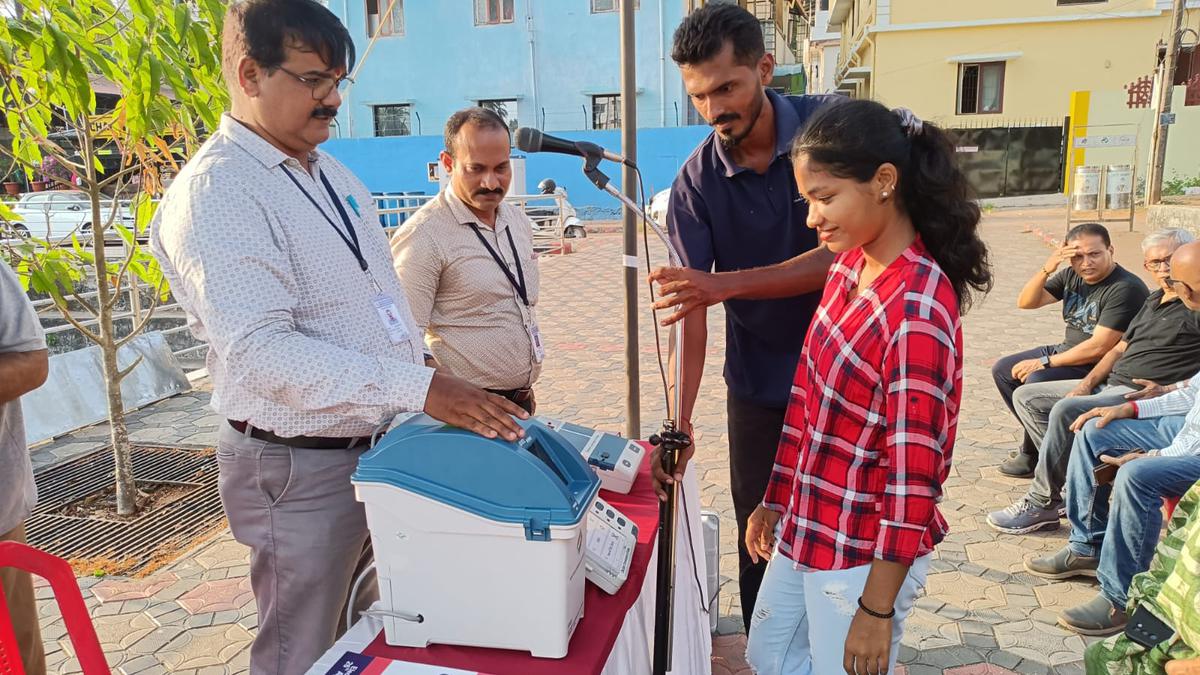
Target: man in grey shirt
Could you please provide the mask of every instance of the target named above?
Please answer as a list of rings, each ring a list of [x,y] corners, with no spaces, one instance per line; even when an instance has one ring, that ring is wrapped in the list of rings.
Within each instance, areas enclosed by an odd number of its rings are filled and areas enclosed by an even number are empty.
[[[45,338],[34,309],[12,269],[5,262],[0,262],[0,340],[0,541],[25,542],[23,521],[29,514],[36,500],[36,491],[25,437],[20,396],[39,387],[46,380],[48,365]],[[28,675],[45,675],[45,661],[32,582],[29,573],[10,568],[0,568],[0,584],[8,604],[25,671]]]

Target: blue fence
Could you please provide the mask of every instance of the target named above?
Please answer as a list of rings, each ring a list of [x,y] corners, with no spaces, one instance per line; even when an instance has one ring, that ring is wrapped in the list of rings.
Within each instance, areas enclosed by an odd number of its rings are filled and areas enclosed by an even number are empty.
[[[435,161],[444,144],[441,136],[406,136],[357,139],[333,139],[322,145],[323,149],[344,163],[375,193],[436,192],[438,186],[428,180],[427,162]],[[712,130],[707,126],[642,129],[638,131],[638,163],[641,168],[648,199],[656,192],[669,187],[682,163]],[[526,190],[533,191],[540,180],[550,178],[568,191],[570,200],[584,219],[617,218],[621,209],[613,198],[595,188],[582,174],[582,158],[540,152],[526,157]],[[619,130],[564,132],[563,137],[594,142],[608,149],[620,152]],[[620,172],[618,165],[606,163],[601,168],[620,186]]]

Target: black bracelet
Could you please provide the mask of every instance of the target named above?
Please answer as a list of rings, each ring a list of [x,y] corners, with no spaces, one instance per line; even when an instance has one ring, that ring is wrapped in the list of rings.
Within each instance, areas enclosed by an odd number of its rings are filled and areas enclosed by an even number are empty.
[[[892,619],[895,615],[895,609],[893,606],[888,613],[878,613],[865,606],[860,595],[858,599],[858,605],[861,610],[868,615],[878,619]]]

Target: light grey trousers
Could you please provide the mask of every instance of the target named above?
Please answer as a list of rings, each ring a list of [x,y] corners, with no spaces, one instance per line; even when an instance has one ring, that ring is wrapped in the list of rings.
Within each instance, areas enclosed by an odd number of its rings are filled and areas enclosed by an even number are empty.
[[[365,447],[348,450],[318,450],[298,449],[254,439],[223,423],[218,436],[219,487],[221,499],[235,539],[251,548],[251,583],[258,610],[258,630],[251,648],[251,675],[303,675],[346,629],[344,619],[351,583],[372,560],[364,509],[356,500],[350,478]],[[373,573],[360,587],[354,609],[363,610],[379,596]]]

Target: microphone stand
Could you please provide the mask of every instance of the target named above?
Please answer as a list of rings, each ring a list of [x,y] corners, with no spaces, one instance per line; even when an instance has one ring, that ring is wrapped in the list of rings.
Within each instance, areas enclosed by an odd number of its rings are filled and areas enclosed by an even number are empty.
[[[653,675],[664,675],[671,670],[674,615],[677,514],[679,485],[673,481],[667,488],[667,500],[660,503],[658,539],[653,668]],[[683,333],[684,320],[680,320],[672,327],[672,340],[675,349],[674,386],[671,404],[661,430],[648,439],[653,446],[661,449],[661,465],[667,475],[674,475],[680,452],[692,445],[692,439],[678,427],[677,422],[682,407]],[[670,266],[682,267],[681,257],[663,228],[645,213],[642,207],[613,186],[608,176],[599,170],[598,166],[603,156],[590,154],[585,157],[584,175],[599,189],[613,196],[648,224],[667,248]]]

